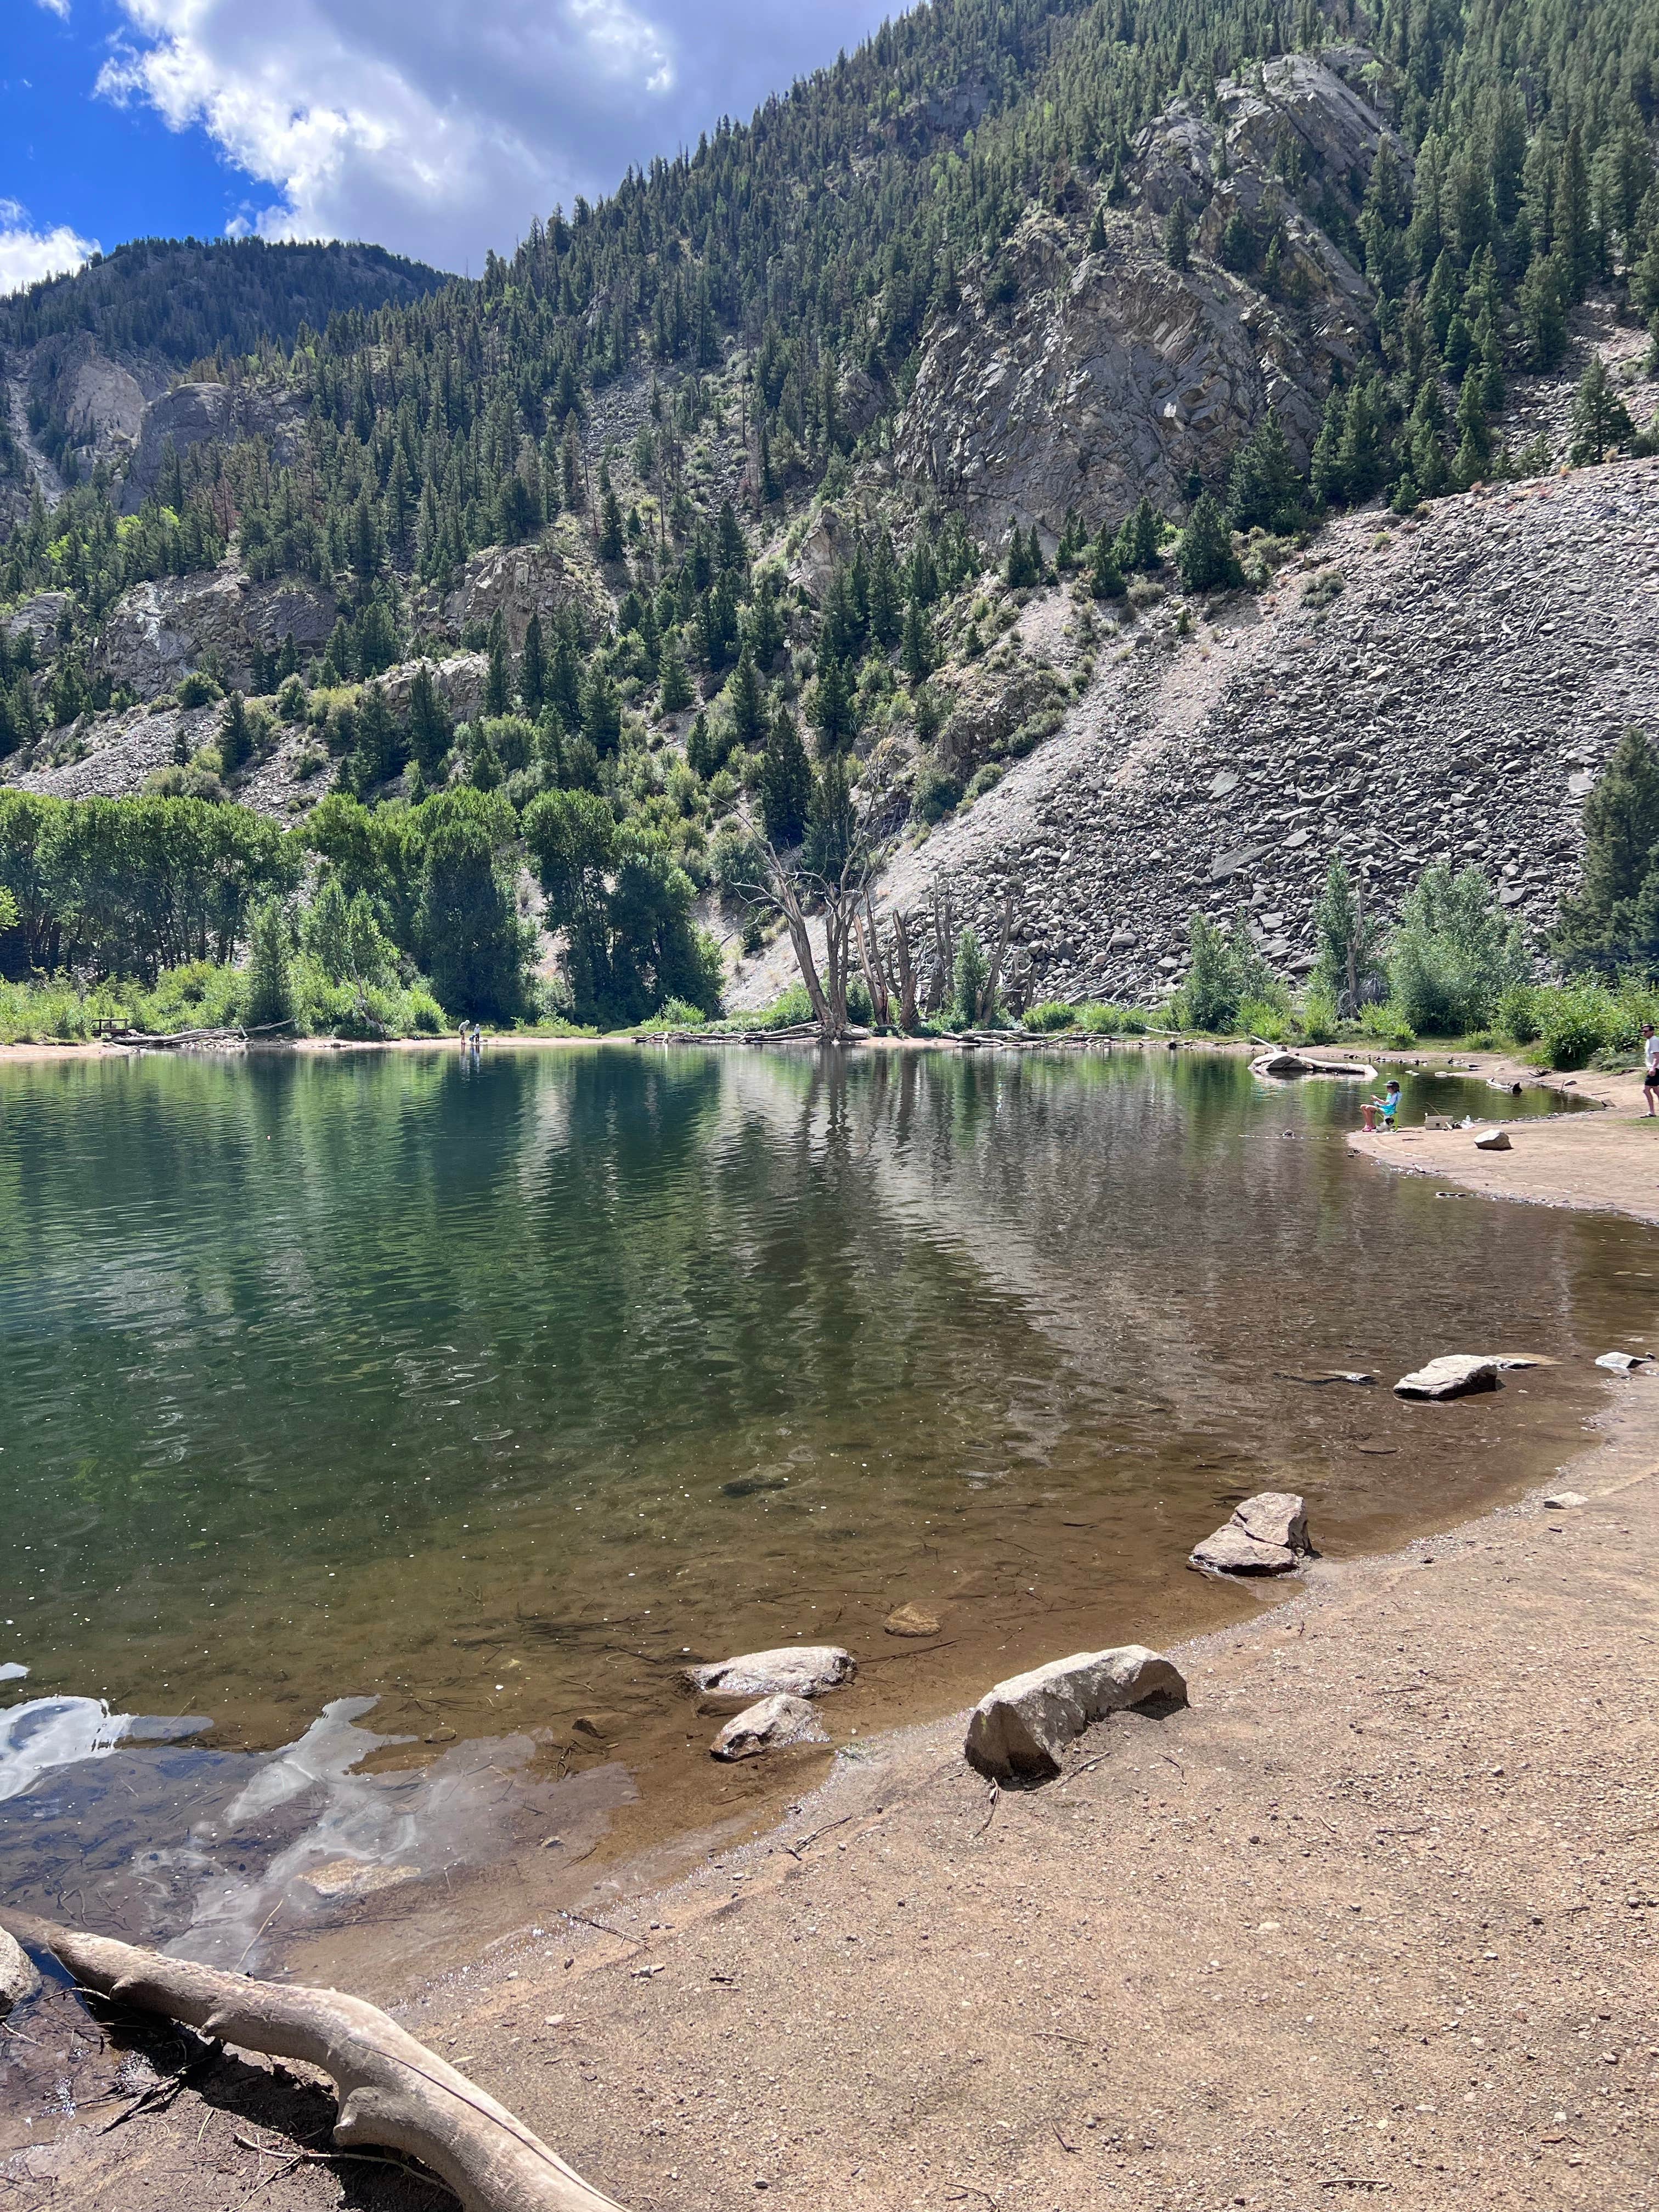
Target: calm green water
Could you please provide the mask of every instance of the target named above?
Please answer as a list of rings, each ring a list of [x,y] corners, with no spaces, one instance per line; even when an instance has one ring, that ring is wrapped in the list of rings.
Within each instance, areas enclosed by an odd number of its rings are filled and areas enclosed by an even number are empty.
[[[1237,1060],[1184,1055],[976,1057],[589,1049],[234,1060],[154,1058],[0,1067],[0,1486],[9,1523],[0,1656],[32,1670],[0,1697],[102,1696],[125,1712],[210,1716],[221,1750],[291,1741],[334,1697],[376,1696],[374,1728],[416,1739],[404,1756],[516,1729],[545,1741],[557,1772],[620,1758],[650,1798],[704,1790],[707,1735],[672,1686],[679,1660],[805,1636],[845,1640],[866,1656],[863,1684],[836,1709],[842,1729],[950,1700],[1041,1656],[1221,1617],[1241,1601],[1182,1571],[1184,1553],[1241,1495],[1271,1484],[1307,1492],[1316,1541],[1334,1553],[1459,1512],[1563,1461],[1597,1400],[1590,1357],[1649,1326],[1652,1235],[1633,1224],[1437,1196],[1432,1180],[1389,1176],[1346,1153],[1358,1088],[1319,1083],[1265,1090]],[[1386,1386],[1427,1356],[1454,1348],[1535,1351],[1563,1364],[1446,1409],[1404,1406]],[[1522,1111],[1484,1087],[1408,1079],[1406,1110]],[[896,1645],[879,1624],[904,1599],[942,1614],[938,1648]],[[1293,1382],[1328,1368],[1374,1370],[1379,1389]],[[0,1805],[0,1881],[19,1832]]]

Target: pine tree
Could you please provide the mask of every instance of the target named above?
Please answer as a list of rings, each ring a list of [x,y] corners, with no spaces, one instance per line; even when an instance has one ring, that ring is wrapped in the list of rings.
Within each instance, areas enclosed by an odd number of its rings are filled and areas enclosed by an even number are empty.
[[[1231,537],[1220,507],[1212,494],[1206,491],[1197,500],[1180,538],[1176,557],[1184,589],[1193,594],[1223,586],[1236,586],[1243,581],[1243,571],[1232,545]]]
[[[1126,574],[1139,572],[1150,573],[1159,565],[1163,521],[1145,495],[1120,527],[1115,547],[1117,563]]]
[[[1642,731],[1628,727],[1585,803],[1583,816],[1584,850],[1581,888],[1565,900],[1551,946],[1564,967],[1571,971],[1598,971],[1611,977],[1627,967],[1638,964],[1650,975],[1659,965],[1659,944],[1652,941],[1650,921],[1659,886],[1659,762]],[[1638,942],[1638,926],[1649,931],[1649,942]]]
[[[745,643],[726,686],[734,742],[746,751],[758,750],[764,742],[768,727],[764,692],[757,676],[752,654]]]
[[[927,612],[914,598],[905,604],[901,654],[902,671],[913,690],[925,684],[933,667],[933,647]]]
[[[670,634],[664,642],[659,662],[659,682],[660,710],[665,715],[679,713],[692,703],[694,693],[676,632]]]
[[[392,777],[401,765],[401,744],[383,689],[378,684],[369,684],[365,689],[357,713],[356,749],[356,780],[362,790],[368,791]]]
[[[884,530],[878,538],[870,570],[868,587],[869,622],[871,635],[885,649],[890,649],[899,638],[903,615],[900,584],[890,536]]]
[[[1316,507],[1341,504],[1348,495],[1343,468],[1342,455],[1347,408],[1347,397],[1341,388],[1334,386],[1328,394],[1312,453],[1310,467],[1310,489]]]
[[[1086,251],[1091,253],[1104,250],[1108,241],[1108,234],[1105,219],[1105,203],[1098,200],[1095,205],[1086,242]]]
[[[1624,447],[1634,437],[1634,424],[1624,402],[1613,387],[1603,360],[1598,352],[1589,363],[1577,386],[1571,416],[1572,438],[1568,458],[1574,465],[1600,465],[1611,451]]]
[[[1590,201],[1580,125],[1573,122],[1562,149],[1557,178],[1553,227],[1553,251],[1559,270],[1565,298],[1570,304],[1583,300],[1595,267]]]
[[[1233,527],[1244,532],[1257,526],[1283,533],[1296,527],[1304,488],[1303,480],[1291,454],[1278,414],[1271,406],[1235,456],[1229,480],[1228,517]]]
[[[620,507],[609,474],[608,466],[602,461],[600,473],[600,515],[596,545],[598,558],[603,563],[617,563],[623,560],[624,554],[624,537]]]
[[[1103,522],[1094,544],[1090,575],[1090,589],[1096,600],[1122,597],[1126,587],[1124,577],[1116,557],[1114,538],[1108,526]]]
[[[227,699],[217,732],[217,744],[223,774],[228,777],[236,775],[252,756],[252,746],[242,693],[233,690]]]
[[[408,721],[410,753],[426,784],[434,785],[441,781],[453,740],[453,727],[447,710],[434,683],[430,665],[423,659],[418,664],[410,684]]]
[[[272,897],[257,908],[251,923],[246,1008],[246,1024],[253,1030],[286,1026],[293,1020],[295,1009],[292,982],[289,921],[280,902]]]
[[[1461,389],[1455,422],[1462,436],[1453,464],[1453,477],[1464,490],[1487,477],[1492,463],[1492,440],[1484,403],[1483,379],[1469,376]]]
[[[1339,456],[1345,499],[1356,505],[1372,496],[1383,483],[1386,464],[1385,442],[1378,410],[1376,380],[1363,378],[1355,384],[1348,398]]]
[[[812,697],[811,717],[817,736],[820,758],[828,757],[850,744],[855,732],[856,722],[851,678],[847,663],[833,652],[824,652],[821,656]]]
[[[1164,258],[1172,269],[1185,272],[1191,265],[1192,221],[1184,197],[1177,195],[1164,228],[1163,246]]]
[[[1521,317],[1527,340],[1529,366],[1537,373],[1547,373],[1558,366],[1566,352],[1567,330],[1563,281],[1559,264],[1553,256],[1539,255],[1533,259],[1518,293]]]
[[[488,659],[483,694],[483,713],[489,718],[505,716],[510,710],[512,701],[511,665],[504,617],[499,607],[491,619],[487,644]]]
[[[1011,517],[1011,533],[1004,571],[1006,585],[1012,591],[1026,588],[1039,581],[1042,572],[1042,560],[1040,544],[1034,562],[1030,543]]]
[[[621,700],[615,683],[602,665],[595,665],[583,690],[581,718],[582,732],[601,759],[617,751],[621,741]]]
[[[758,794],[765,832],[775,846],[783,848],[798,844],[805,830],[812,785],[811,770],[795,719],[781,697],[773,716],[760,772]]]
[[[547,672],[544,644],[538,611],[532,611],[526,632],[520,668],[520,693],[526,713],[533,718],[538,714],[546,699]]]

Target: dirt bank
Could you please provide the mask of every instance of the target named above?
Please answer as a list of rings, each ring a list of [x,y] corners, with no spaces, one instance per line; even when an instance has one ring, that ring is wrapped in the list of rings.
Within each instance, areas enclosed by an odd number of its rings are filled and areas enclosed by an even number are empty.
[[[1402,1127],[1392,1134],[1351,1132],[1347,1143],[1362,1156],[1401,1171],[1434,1176],[1485,1195],[1591,1211],[1615,1211],[1643,1221],[1659,1221],[1659,1119],[1646,1116],[1639,1076],[1587,1073],[1576,1079],[1551,1078],[1555,1084],[1571,1083],[1580,1097],[1598,1100],[1607,1110],[1508,1124],[1511,1150],[1494,1152],[1476,1150],[1477,1130]],[[1536,1081],[1536,1074],[1493,1055],[1475,1054],[1456,1063],[1477,1075],[1506,1075]],[[1494,1091],[1493,1122],[1503,1121],[1501,1093]]]
[[[1166,1721],[1119,1720],[1090,1733],[1060,1782],[997,1799],[960,1759],[960,1719],[878,1740],[799,1804],[778,1835],[642,1899],[603,1883],[574,1917],[497,1944],[477,1966],[410,1999],[402,2015],[629,2206],[735,2208],[764,2194],[805,2207],[1328,2206],[1357,2191],[1409,2205],[1650,2206],[1659,2154],[1659,1891],[1651,1875],[1659,1765],[1659,1639],[1645,1632],[1659,1595],[1658,1381],[1610,1385],[1602,1443],[1571,1471],[1589,1506],[1554,1512],[1525,1503],[1377,1562],[1315,1566],[1297,1594],[1264,1593],[1260,1619],[1184,1648],[1192,1708]],[[367,2166],[283,2165],[258,2146],[320,2138],[329,2100],[227,2058],[164,2111],[34,2149],[5,2172],[53,2211],[106,2203],[210,2212],[255,2189],[274,2207],[436,2205],[437,2195]]]

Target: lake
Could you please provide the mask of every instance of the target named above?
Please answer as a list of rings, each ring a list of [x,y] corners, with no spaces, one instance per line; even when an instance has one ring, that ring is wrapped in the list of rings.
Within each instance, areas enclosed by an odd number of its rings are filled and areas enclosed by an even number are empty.
[[[1261,1601],[1186,1571],[1186,1551],[1255,1489],[1303,1491],[1319,1548],[1338,1556],[1456,1518],[1547,1474],[1579,1449],[1602,1381],[1589,1364],[1650,1309],[1650,1231],[1622,1220],[1482,1202],[1350,1156],[1359,1085],[1263,1085],[1238,1058],[1158,1048],[1073,1054],[573,1048],[88,1060],[0,1066],[0,1489],[10,1522],[0,1660],[30,1670],[0,1692],[0,1880],[19,1900],[225,1958],[304,1870],[344,1857],[424,1874],[507,1866],[558,1832],[511,1903],[532,1910],[562,1869],[678,1831],[761,1818],[783,1784],[708,1760],[714,1729],[678,1687],[685,1661],[800,1638],[847,1643],[864,1662],[860,1684],[823,1708],[838,1740],[954,1705],[1043,1656],[1221,1623]],[[1409,1367],[1453,1349],[1536,1352],[1557,1363],[1443,1408],[1404,1404],[1388,1387]],[[1551,1104],[1404,1069],[1406,1109],[1511,1116]],[[882,1623],[907,1601],[940,1617],[939,1638],[901,1642]],[[328,1920],[329,1897],[309,1889],[283,1924]],[[1295,1379],[1368,1370],[1373,1388]],[[149,1725],[103,1727],[92,1698]]]

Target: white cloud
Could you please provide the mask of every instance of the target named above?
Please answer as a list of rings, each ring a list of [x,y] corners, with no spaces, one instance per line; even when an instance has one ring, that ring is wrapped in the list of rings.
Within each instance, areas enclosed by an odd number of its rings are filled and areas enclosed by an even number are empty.
[[[102,70],[98,89],[108,99],[149,102],[173,128],[204,127],[231,161],[276,196],[252,219],[266,236],[367,238],[451,268],[477,267],[488,246],[507,251],[537,213],[611,189],[629,163],[675,150],[726,112],[740,115],[874,27],[886,10],[875,0],[820,0],[817,7],[781,7],[773,0],[121,0],[131,33]]]
[[[45,9],[65,21],[69,21],[70,14],[70,0],[39,0],[39,4]]]
[[[15,199],[0,198],[0,296],[14,293],[42,278],[77,270],[99,249],[98,241],[84,240],[65,224],[45,232],[30,227],[27,210]]]

